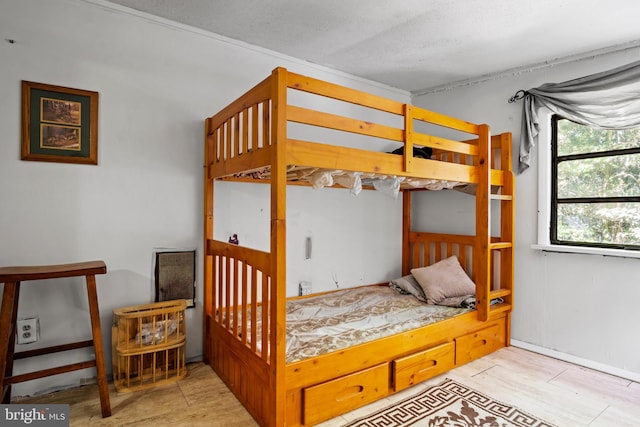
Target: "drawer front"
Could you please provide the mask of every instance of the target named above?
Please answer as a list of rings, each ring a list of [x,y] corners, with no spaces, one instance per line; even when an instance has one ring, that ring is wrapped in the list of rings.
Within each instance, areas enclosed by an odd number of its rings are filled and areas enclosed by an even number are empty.
[[[305,425],[312,425],[377,400],[389,394],[389,365],[386,363],[367,369],[314,386],[303,389],[303,421]]]
[[[394,391],[399,391],[449,370],[453,368],[455,364],[455,342],[445,343],[445,344],[401,358],[394,360],[393,364],[394,376]]]
[[[493,352],[505,346],[505,332],[503,323],[498,323],[481,330],[455,339],[456,345],[456,365],[461,365]]]

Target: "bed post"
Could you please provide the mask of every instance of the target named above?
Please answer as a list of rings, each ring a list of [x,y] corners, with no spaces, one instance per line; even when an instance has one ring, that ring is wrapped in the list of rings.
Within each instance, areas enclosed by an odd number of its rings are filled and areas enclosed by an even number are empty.
[[[484,124],[478,126],[478,153],[477,164],[479,172],[478,181],[476,188],[476,243],[474,264],[476,283],[476,305],[479,320],[484,321],[488,320],[489,314],[489,296],[491,280],[491,237],[490,233],[491,215],[490,197],[491,181],[491,141],[489,125]]]
[[[270,325],[271,336],[270,343],[270,363],[272,383],[272,391],[269,395],[269,407],[274,409],[268,421],[273,427],[285,425],[285,410],[286,394],[285,379],[286,313],[285,309],[286,299],[286,160],[286,134],[287,70],[283,68],[276,68],[272,74],[272,137],[271,172],[271,283],[269,299],[270,305],[270,318],[275,319]]]
[[[209,127],[210,121],[206,119],[205,124],[204,167],[204,231],[203,254],[203,285],[204,289],[203,318],[204,323],[203,328],[204,332],[203,337],[203,359],[206,364],[210,364],[211,360],[211,322],[213,302],[212,281],[212,256],[208,254],[207,247],[207,241],[213,238],[213,199],[214,183],[210,173],[210,166],[212,162],[213,150],[213,137],[211,136]]]
[[[515,223],[515,177],[512,168],[512,133],[505,133],[501,135],[501,168],[505,174],[505,183],[502,189],[502,193],[508,197],[501,202],[501,238],[503,241],[510,242],[512,245],[501,252],[500,267],[501,288],[507,288],[510,294],[504,298],[511,307],[507,313],[505,345],[510,346],[511,322],[511,312],[513,309],[514,297],[513,293],[514,287],[514,256],[513,251],[515,242],[514,237]]]

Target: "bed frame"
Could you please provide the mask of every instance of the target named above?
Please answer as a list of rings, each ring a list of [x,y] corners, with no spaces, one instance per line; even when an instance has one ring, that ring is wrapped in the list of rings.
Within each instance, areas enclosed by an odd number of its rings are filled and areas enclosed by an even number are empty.
[[[413,106],[276,68],[271,75],[205,122],[204,233],[204,357],[261,426],[284,426],[313,425],[379,399],[508,345],[513,297],[513,254],[514,178],[511,168],[511,134],[491,136],[488,125],[470,123]],[[452,235],[411,230],[411,190],[403,191],[403,241],[402,272],[407,275],[412,267],[425,266],[455,254],[476,284],[477,309],[441,322],[313,358],[287,364],[285,360],[286,246],[286,187],[293,183],[288,172],[291,165],[455,181],[468,184],[476,200],[475,235]],[[214,187],[215,180],[263,181],[270,185],[271,213],[270,252],[261,251],[213,239]],[[288,123],[296,123],[391,141],[404,145],[404,154],[400,155],[287,138]],[[301,91],[401,118],[399,127],[351,118],[289,104],[291,91]],[[459,141],[417,131],[424,123],[465,132],[475,137]],[[413,145],[433,147],[433,159],[413,158]],[[491,207],[500,217],[500,236],[490,236]],[[258,311],[263,326],[258,337],[256,324]],[[489,304],[498,297],[502,303]],[[257,175],[243,174],[258,171]]]

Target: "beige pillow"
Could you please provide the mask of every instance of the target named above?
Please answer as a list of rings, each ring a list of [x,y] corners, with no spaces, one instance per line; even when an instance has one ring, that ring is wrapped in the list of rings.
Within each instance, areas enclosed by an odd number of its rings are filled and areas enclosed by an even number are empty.
[[[428,303],[433,304],[439,304],[448,298],[475,295],[476,288],[474,283],[462,268],[457,257],[455,255],[426,267],[412,269],[411,273],[419,284],[423,290]]]

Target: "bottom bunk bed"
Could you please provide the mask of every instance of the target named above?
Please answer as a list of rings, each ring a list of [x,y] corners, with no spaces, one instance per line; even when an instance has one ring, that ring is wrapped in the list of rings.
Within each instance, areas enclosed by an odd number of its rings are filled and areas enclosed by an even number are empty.
[[[261,345],[270,339],[264,324],[273,321],[259,303],[237,301],[224,285],[227,280],[246,278],[246,282],[269,285],[260,277],[259,269],[247,265],[247,249],[221,243],[211,244],[218,297],[229,302],[207,321],[212,366],[261,425],[273,425],[271,397],[278,396],[270,379],[272,374],[283,374],[286,389],[278,394],[285,399],[282,426],[307,426],[314,425],[404,389],[509,345],[511,293],[502,288],[491,292],[492,304],[488,320],[480,320],[474,307],[476,286],[473,282],[473,237],[412,232],[412,258],[420,261],[412,273],[387,283],[344,289],[307,297],[292,297],[285,302],[286,324],[284,369],[275,370],[270,363],[270,348]]]

